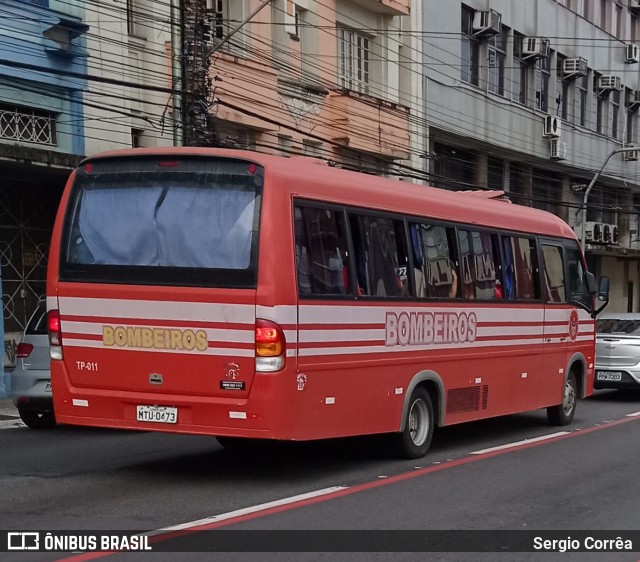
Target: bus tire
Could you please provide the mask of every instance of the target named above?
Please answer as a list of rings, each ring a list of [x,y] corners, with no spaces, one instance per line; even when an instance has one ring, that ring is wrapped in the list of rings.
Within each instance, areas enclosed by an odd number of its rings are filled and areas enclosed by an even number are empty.
[[[568,425],[572,420],[575,413],[577,402],[577,386],[574,372],[570,372],[567,377],[565,384],[563,395],[563,400],[561,404],[547,408],[547,414],[548,420],[551,425],[561,426]]]
[[[25,425],[32,429],[47,429],[56,426],[56,420],[53,411],[44,411],[26,410],[19,407],[18,414]]]
[[[430,446],[433,434],[434,424],[434,411],[431,396],[424,387],[417,387],[412,393],[404,422],[404,430],[392,436],[392,444],[394,453],[401,458],[416,459],[425,456]]]

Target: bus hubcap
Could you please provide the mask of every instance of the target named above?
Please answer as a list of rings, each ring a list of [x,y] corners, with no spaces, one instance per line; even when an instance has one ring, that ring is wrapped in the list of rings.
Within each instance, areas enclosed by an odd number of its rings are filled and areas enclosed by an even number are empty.
[[[567,381],[565,388],[563,407],[565,414],[570,414],[575,404],[576,398],[575,391],[572,385]]]
[[[426,403],[422,400],[417,400],[412,404],[409,416],[409,433],[412,441],[415,445],[420,446],[425,442],[428,432],[428,411]]]

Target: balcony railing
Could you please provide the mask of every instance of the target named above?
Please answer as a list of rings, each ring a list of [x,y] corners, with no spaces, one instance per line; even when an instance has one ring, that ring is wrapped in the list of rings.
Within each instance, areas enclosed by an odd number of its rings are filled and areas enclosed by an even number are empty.
[[[13,106],[0,106],[0,139],[34,143],[55,146],[57,142],[55,125],[56,121],[54,114]]]

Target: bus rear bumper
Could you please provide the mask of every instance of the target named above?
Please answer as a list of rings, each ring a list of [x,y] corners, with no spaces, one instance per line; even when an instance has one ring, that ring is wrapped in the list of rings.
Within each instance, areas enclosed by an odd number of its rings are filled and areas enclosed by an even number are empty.
[[[67,377],[65,383],[59,384],[54,373],[52,377],[54,411],[58,423],[84,426],[144,431],[151,431],[216,436],[224,436],[269,439],[291,439],[292,435],[282,429],[287,422],[284,412],[272,412],[260,397],[272,394],[274,381],[269,380],[254,384],[250,398],[215,397],[77,388],[70,385]],[[168,413],[163,421],[140,421],[139,407],[147,411]]]

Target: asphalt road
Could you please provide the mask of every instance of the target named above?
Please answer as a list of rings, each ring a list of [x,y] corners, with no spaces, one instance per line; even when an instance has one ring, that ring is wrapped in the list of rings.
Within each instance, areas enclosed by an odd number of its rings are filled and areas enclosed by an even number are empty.
[[[0,492],[4,501],[0,516],[0,529],[154,530],[207,519],[207,525],[224,530],[510,530],[559,531],[640,529],[638,466],[640,462],[640,416],[628,416],[640,410],[640,396],[604,391],[581,403],[567,434],[535,443],[530,440],[559,432],[546,424],[545,412],[539,411],[446,428],[437,432],[431,452],[421,461],[404,461],[387,458],[378,439],[368,438],[276,446],[241,455],[221,448],[213,438],[63,427],[48,431],[34,431],[20,426],[0,428]],[[323,553],[259,554],[259,559],[363,559],[414,559],[414,553]],[[503,560],[555,559],[559,554],[491,553],[420,554],[428,560]],[[639,552],[618,554],[578,553],[560,555],[566,560],[639,560]],[[2,559],[29,560],[84,559],[72,554],[43,555],[11,553]],[[185,543],[168,540],[169,534],[154,538],[156,548],[183,548]],[[292,504],[288,498],[321,490],[335,491]],[[245,560],[247,553],[215,553],[215,560]],[[521,446],[478,454],[473,453],[527,439]],[[159,560],[175,560],[175,553],[144,554]],[[108,560],[138,559],[142,554],[109,555]],[[191,553],[180,558],[210,560],[212,555]],[[254,507],[280,500],[284,505],[268,509]],[[358,538],[375,542],[376,535]],[[314,536],[295,535],[311,541]]]

